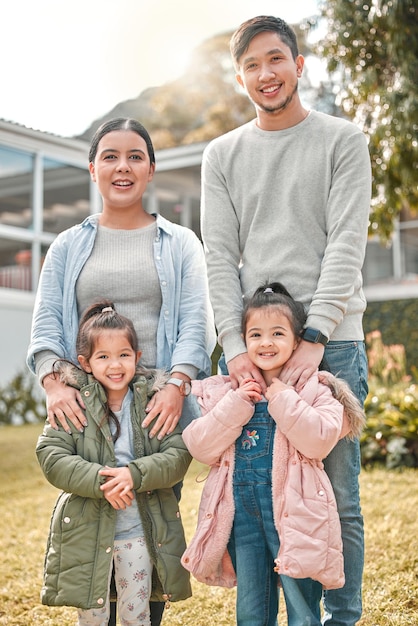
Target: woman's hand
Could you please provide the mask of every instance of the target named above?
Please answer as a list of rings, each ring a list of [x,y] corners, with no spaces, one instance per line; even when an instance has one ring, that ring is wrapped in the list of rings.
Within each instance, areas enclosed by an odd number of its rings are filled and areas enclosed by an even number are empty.
[[[146,408],[147,416],[143,422],[144,427],[150,426],[153,420],[156,420],[148,434],[151,438],[158,434],[158,439],[161,440],[166,434],[170,434],[178,424],[183,408],[184,398],[181,394],[179,389],[173,384],[168,384],[161,390],[154,394]]]
[[[83,412],[85,406],[82,400],[81,394],[78,390],[63,383],[56,374],[50,374],[45,376],[42,382],[46,395],[47,418],[52,428],[58,430],[57,420],[66,432],[70,434],[70,430],[67,422],[67,418],[79,431],[83,432],[83,427],[87,425],[86,417]]]

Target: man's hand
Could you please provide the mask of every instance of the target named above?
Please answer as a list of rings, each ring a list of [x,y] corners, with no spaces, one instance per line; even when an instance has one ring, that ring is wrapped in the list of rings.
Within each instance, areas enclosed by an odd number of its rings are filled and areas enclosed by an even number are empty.
[[[298,346],[288,361],[283,366],[279,379],[289,385],[295,387],[302,387],[318,368],[324,353],[324,346],[319,343],[317,344],[301,340]]]
[[[133,483],[132,476],[128,467],[120,467],[112,468],[107,466],[99,471],[99,475],[107,477],[106,482],[99,488],[104,492],[104,496],[112,506],[114,508],[118,510],[122,509],[126,509],[127,506],[131,506],[133,500],[135,496],[133,490]]]
[[[78,390],[63,383],[56,374],[49,374],[43,378],[42,384],[45,390],[46,396],[47,418],[52,428],[58,430],[57,420],[68,434],[70,431],[66,418],[68,418],[75,427],[82,432],[83,427],[87,425],[87,421],[82,409],[85,408],[80,392]]]
[[[264,393],[266,389],[266,384],[260,370],[251,361],[248,356],[248,353],[245,352],[228,361],[227,366],[233,389],[237,389],[242,381],[249,379],[254,381],[259,384],[262,393]]]
[[[149,435],[151,438],[158,434],[158,439],[161,440],[166,434],[170,434],[178,424],[183,408],[184,398],[180,393],[179,389],[173,384],[168,384],[161,390],[154,394],[149,403],[146,409],[147,415],[142,424],[145,427],[149,426],[153,420],[156,420],[151,429]]]

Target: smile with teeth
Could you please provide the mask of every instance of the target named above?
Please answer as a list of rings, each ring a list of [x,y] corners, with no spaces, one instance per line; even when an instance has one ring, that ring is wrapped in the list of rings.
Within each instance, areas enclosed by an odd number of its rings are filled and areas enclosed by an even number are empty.
[[[133,184],[129,181],[116,181],[112,184],[119,187],[127,187],[132,185]]]
[[[273,85],[275,86],[266,87],[261,89],[261,92],[265,94],[270,94],[275,92],[279,90],[280,89],[280,85]]]

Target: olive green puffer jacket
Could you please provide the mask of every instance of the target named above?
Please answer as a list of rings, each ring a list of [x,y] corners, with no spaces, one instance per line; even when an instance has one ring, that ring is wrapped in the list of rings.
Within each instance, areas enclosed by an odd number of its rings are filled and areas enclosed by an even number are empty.
[[[116,462],[112,438],[107,419],[103,420],[106,398],[103,388],[91,377],[70,364],[61,378],[80,390],[85,405],[88,424],[81,434],[71,425],[72,431],[69,435],[62,429],[56,431],[46,424],[37,444],[36,451],[39,462],[48,481],[63,491],[58,498],[52,516],[44,566],[44,583],[41,594],[42,603],[52,606],[67,605],[85,609],[103,607],[106,603],[115,532],[116,510],[108,503],[100,489],[103,479],[97,472],[104,466],[115,466]],[[148,549],[154,566],[152,600],[177,601],[185,599],[191,595],[189,575],[179,562],[186,546],[179,507],[172,487],[183,479],[191,460],[178,428],[161,440],[148,438],[148,429],[141,426],[149,399],[158,388],[158,381],[165,382],[159,372],[136,376],[132,385],[134,395],[131,410],[136,460],[129,463]]]

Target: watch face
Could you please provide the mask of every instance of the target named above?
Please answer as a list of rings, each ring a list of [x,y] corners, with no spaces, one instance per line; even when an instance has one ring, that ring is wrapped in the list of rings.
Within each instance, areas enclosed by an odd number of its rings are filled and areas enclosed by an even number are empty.
[[[184,395],[187,396],[190,394],[191,390],[191,384],[187,382],[184,382],[182,386]]]
[[[191,390],[191,385],[190,383],[177,378],[170,378],[167,382],[167,384],[173,384],[178,387],[179,390],[182,396],[187,396],[190,394]]]

